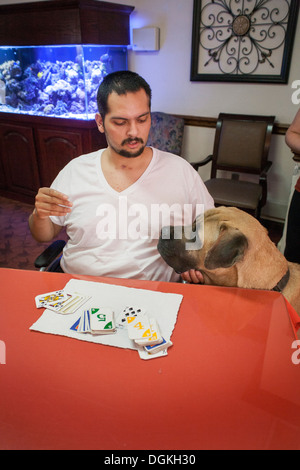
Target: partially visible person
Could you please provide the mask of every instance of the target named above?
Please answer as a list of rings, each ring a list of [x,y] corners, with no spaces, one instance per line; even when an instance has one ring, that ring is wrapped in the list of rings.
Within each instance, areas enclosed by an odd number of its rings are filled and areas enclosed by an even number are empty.
[[[300,177],[296,184],[289,209],[287,225],[286,244],[284,254],[287,260],[291,262],[300,263]],[[300,155],[300,109],[299,109],[292,123],[287,131],[285,139],[286,143],[291,149],[292,153]]]
[[[113,73],[104,78],[99,88],[97,99],[99,111],[95,117],[100,132],[105,134],[108,147],[74,159],[68,163],[58,175],[50,188],[40,188],[36,197],[35,208],[29,219],[30,231],[37,241],[51,241],[65,225],[69,239],[63,251],[61,270],[66,273],[166,281],[178,281],[181,277],[167,265],[156,248],[162,225],[182,225],[185,207],[189,207],[191,219],[195,219],[202,209],[207,210],[214,207],[214,202],[199,175],[188,162],[181,157],[146,146],[151,124],[151,89],[147,82],[136,73],[125,71]],[[192,271],[182,274],[182,279],[191,282],[203,282],[201,272]],[[167,217],[160,216],[159,209],[165,209]],[[187,220],[187,226],[194,220]],[[172,220],[166,220],[171,214]]]

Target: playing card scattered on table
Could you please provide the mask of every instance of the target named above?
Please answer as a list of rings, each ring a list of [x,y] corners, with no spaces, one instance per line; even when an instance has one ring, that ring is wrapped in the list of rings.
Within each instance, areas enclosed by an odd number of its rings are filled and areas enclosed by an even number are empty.
[[[115,333],[116,329],[114,318],[114,313],[111,308],[103,307],[97,308],[93,307],[93,308],[84,311],[80,318],[71,327],[71,329],[80,333],[90,333],[95,335],[99,334],[108,334]]]
[[[63,290],[59,290],[48,293],[39,295],[35,297],[35,303],[37,308],[45,308],[56,312],[62,314],[69,314],[73,313],[87,301],[90,297],[82,295],[75,293],[68,293]]]
[[[118,319],[122,326],[127,327],[128,337],[137,345],[140,356],[145,356],[145,354],[153,354],[152,358],[159,352],[163,352],[159,355],[166,355],[167,348],[174,344],[170,341],[166,341],[162,336],[160,332],[157,320],[151,317],[149,318],[144,308],[136,307],[126,307],[119,316]]]
[[[45,309],[39,319],[31,326],[30,330],[45,333],[70,337],[74,339],[115,347],[136,350],[142,359],[149,359],[166,356],[168,348],[172,346],[171,337],[177,318],[178,312],[183,296],[179,294],[167,293],[104,283],[71,279],[62,289],[35,297],[36,307]],[[90,319],[95,316],[92,327]],[[113,313],[112,320],[108,317]],[[131,339],[128,337],[131,330]],[[59,307],[54,303],[60,303]],[[67,315],[61,314],[73,312]],[[131,322],[131,327],[127,329]],[[132,321],[128,322],[129,317]]]
[[[138,317],[136,316],[145,314],[145,310],[142,308],[135,306],[128,306],[124,308],[118,316],[117,320],[117,324],[120,326],[126,327],[127,325],[127,318],[130,317]]]
[[[90,308],[90,327],[92,334],[107,334],[114,333],[116,330],[114,318],[114,313],[112,309],[107,307],[100,308]]]
[[[36,296],[35,299],[36,307],[39,308],[46,307],[47,304],[51,304],[52,302],[56,302],[64,300],[67,298],[65,293],[64,290],[60,290],[52,292]]]
[[[139,352],[143,351],[143,353],[151,354],[153,359],[155,354],[163,351],[165,356],[168,347],[172,346],[172,342],[164,339],[161,335],[156,318],[148,318],[144,308],[136,307],[125,307],[118,316],[118,325],[115,324],[114,313],[110,307],[93,307],[84,311],[70,329],[79,333],[96,335],[100,335],[116,333],[118,328],[127,328],[128,338],[135,343]]]

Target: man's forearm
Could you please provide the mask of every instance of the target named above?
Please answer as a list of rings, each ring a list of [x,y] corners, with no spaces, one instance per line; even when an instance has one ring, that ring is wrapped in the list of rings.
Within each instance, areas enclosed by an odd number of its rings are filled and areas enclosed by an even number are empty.
[[[299,154],[300,154],[300,133],[296,132],[292,130],[288,130],[285,138],[287,144],[294,153]]]
[[[287,145],[291,148],[292,152],[297,153],[295,154],[300,154],[300,111],[299,109],[292,123],[288,129],[286,133],[285,140]]]
[[[33,212],[29,218],[29,227],[32,235],[36,241],[41,242],[47,242],[51,241],[59,233],[60,229],[58,226],[53,223],[49,217],[44,218],[40,218],[37,213],[35,208]]]

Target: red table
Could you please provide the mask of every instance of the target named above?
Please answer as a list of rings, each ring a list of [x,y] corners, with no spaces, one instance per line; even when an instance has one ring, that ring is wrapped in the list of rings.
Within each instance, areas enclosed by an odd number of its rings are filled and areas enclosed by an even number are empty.
[[[170,449],[300,449],[300,365],[292,363],[292,345],[296,338],[286,303],[281,293],[194,285],[74,276],[78,279],[91,280],[147,289],[184,294],[172,340],[174,344],[165,357],[143,362],[135,351],[94,344],[69,338],[30,331],[30,327],[43,312],[34,306],[35,295],[63,288],[71,276],[66,274],[0,269],[1,300],[0,307],[0,339],[6,345],[6,364],[0,364],[0,449],[98,449],[126,451],[136,449],[159,450]]]

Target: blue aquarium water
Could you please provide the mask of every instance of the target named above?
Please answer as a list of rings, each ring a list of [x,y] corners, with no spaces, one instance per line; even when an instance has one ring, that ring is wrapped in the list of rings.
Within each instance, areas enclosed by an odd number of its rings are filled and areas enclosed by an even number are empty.
[[[81,45],[66,46],[0,47],[0,112],[67,118],[74,118],[84,120],[94,119],[97,108],[96,96],[99,85],[106,75],[117,70],[127,70],[127,46]]]

